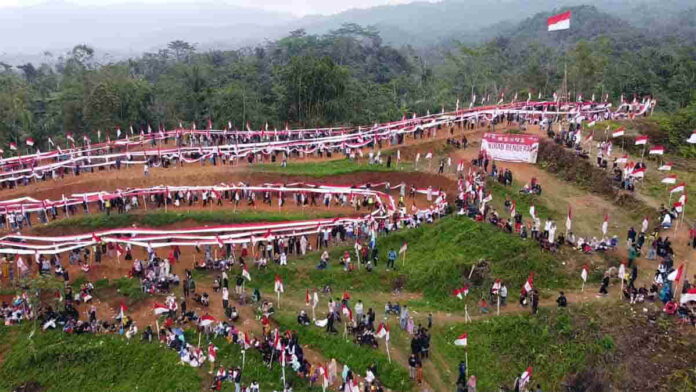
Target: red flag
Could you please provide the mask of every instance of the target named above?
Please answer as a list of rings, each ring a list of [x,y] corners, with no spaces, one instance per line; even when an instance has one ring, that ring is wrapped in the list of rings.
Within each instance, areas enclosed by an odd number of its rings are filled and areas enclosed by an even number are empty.
[[[547,19],[547,25],[548,31],[556,31],[570,29],[571,10],[563,13],[552,16]]]

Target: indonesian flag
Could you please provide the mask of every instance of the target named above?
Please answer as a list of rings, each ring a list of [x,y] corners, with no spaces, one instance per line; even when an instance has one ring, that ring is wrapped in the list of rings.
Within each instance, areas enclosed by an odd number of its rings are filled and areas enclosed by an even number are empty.
[[[310,294],[309,289],[306,289],[306,293],[305,300],[306,306],[310,306],[311,301],[311,297]]]
[[[501,287],[501,281],[500,279],[496,279],[493,284],[491,290],[493,294],[497,294]]]
[[[464,296],[468,295],[469,289],[469,287],[468,286],[464,286],[464,287],[456,289],[453,290],[453,295],[460,299],[463,299]]]
[[[661,182],[664,184],[675,184],[677,179],[677,176],[675,175],[670,175],[661,180]]]
[[[251,277],[248,270],[247,266],[245,265],[242,270],[242,277],[243,277],[249,281],[251,281]]]
[[[375,337],[380,338],[384,338],[388,341],[390,338],[390,331],[389,326],[383,323],[380,323],[377,330],[375,334]]]
[[[342,304],[342,314],[343,314],[350,320],[352,320],[353,319],[352,312],[350,308],[344,304],[343,306]]]
[[[696,288],[692,288],[687,291],[687,293],[681,295],[680,302],[682,304],[690,302],[696,302]]]
[[[685,183],[683,182],[679,184],[678,184],[670,189],[670,193],[684,192],[685,190]]]
[[[66,139],[73,143],[75,143],[74,137],[73,137],[72,133],[67,133],[66,135]]]
[[[325,366],[323,366],[323,365],[319,367],[319,372],[322,377],[322,387],[325,391],[329,386],[329,377],[328,372]]]
[[[200,325],[206,327],[204,326],[208,326],[216,322],[216,320],[213,316],[209,315],[205,314],[207,315],[202,316],[200,320]]]
[[[527,280],[523,286],[523,290],[528,293],[529,292],[533,289],[533,271],[529,276]]]
[[[454,344],[455,346],[459,346],[466,347],[468,343],[468,334],[466,333],[464,333],[460,335],[454,340]]]
[[[646,145],[648,141],[648,136],[638,136],[635,140],[635,145]]]
[[[535,206],[532,204],[530,207],[529,212],[532,218],[536,218],[535,213]]]
[[[639,178],[643,178],[645,175],[646,169],[644,168],[640,168],[638,169],[634,169],[631,174],[634,177]]]
[[[121,302],[120,306],[119,304],[119,309],[118,318],[122,320],[124,319],[125,315],[125,311],[129,310],[128,309],[124,302]]]
[[[619,267],[618,274],[619,279],[625,279],[627,275],[626,268],[626,264],[622,262]]]
[[[404,242],[399,251],[399,254],[402,254],[406,252],[408,247],[407,243],[405,242]]]
[[[217,347],[210,343],[208,347],[208,360],[211,362],[215,362],[217,355]]]
[[[120,244],[116,244],[115,247],[116,253],[119,257],[124,254],[124,249]]]
[[[664,155],[665,150],[663,146],[656,146],[649,149],[649,155]]]
[[[594,127],[596,125],[596,121],[592,120],[594,121],[592,121],[588,123],[588,127]]]
[[[568,208],[568,212],[566,222],[566,229],[569,233],[571,231],[572,225],[572,210],[570,206]]]
[[[674,281],[676,285],[677,284],[679,283],[683,276],[684,268],[684,264],[683,264],[673,271],[667,276],[668,280]]]
[[[658,168],[659,171],[671,171],[673,163],[671,162],[667,162],[669,163],[665,163]]]
[[[616,159],[616,163],[619,164],[623,164],[627,163],[628,159],[628,157],[629,156],[625,155],[621,157]]]
[[[519,388],[521,391],[524,387],[530,380],[532,376],[532,367],[530,366],[524,371],[520,377],[519,382]]]
[[[34,139],[32,138],[27,138],[26,141],[27,146],[34,146]]]
[[[10,142],[9,145],[10,150],[17,150],[17,146],[15,142]]]
[[[168,307],[160,303],[154,303],[153,307],[153,311],[155,315],[160,315],[168,312],[169,311]]]
[[[274,290],[276,293],[280,293],[284,292],[284,286],[281,278],[279,277],[281,276],[276,275],[275,278]]]
[[[601,230],[604,236],[606,236],[606,235],[608,228],[609,217],[607,213],[606,215],[605,213],[604,220],[601,226]]]
[[[584,265],[581,272],[581,279],[584,281],[582,282],[586,282],[588,277],[588,266],[586,265]]]
[[[625,132],[625,127],[619,127],[619,128],[612,132],[612,138],[614,138],[624,136]]]
[[[92,233],[92,240],[98,243],[101,242],[101,238],[94,233]]]
[[[571,11],[566,11],[566,12],[552,16],[547,19],[547,23],[548,31],[556,31],[570,29]]]
[[[516,201],[513,200],[511,206],[511,219],[515,219],[514,218],[516,214]]]
[[[221,239],[217,234],[215,238],[220,248],[223,248],[224,247],[224,243],[222,239]]]
[[[425,159],[432,159],[433,155],[432,152],[428,152],[425,156]]]

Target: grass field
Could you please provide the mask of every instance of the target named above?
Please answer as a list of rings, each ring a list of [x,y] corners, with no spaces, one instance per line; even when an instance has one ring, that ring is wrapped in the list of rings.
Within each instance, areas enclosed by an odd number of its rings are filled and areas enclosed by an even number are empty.
[[[196,210],[192,211],[160,211],[126,214],[112,214],[108,216],[104,214],[96,214],[72,217],[54,221],[42,226],[38,226],[33,230],[38,233],[64,228],[79,229],[85,231],[124,227],[134,224],[149,227],[165,226],[186,221],[193,221],[199,223],[209,223],[226,224],[256,222],[260,221],[271,222],[342,216],[342,214],[330,211],[311,209],[301,213],[290,213],[246,210],[236,211],[228,209],[218,209],[209,211]]]
[[[164,349],[155,344],[143,344],[136,340],[126,344],[125,339],[110,335],[69,335],[58,331],[38,332],[29,340],[30,327],[0,327],[0,336],[8,349],[3,352],[0,370],[0,390],[9,391],[15,387],[28,382],[38,383],[44,392],[99,391],[184,391],[201,390],[201,379],[196,369],[186,366],[177,366],[179,359],[176,352]]]
[[[324,177],[340,175],[363,172],[377,172],[396,171],[395,161],[391,168],[387,168],[386,165],[370,165],[363,161],[358,162],[346,159],[335,160],[320,162],[289,162],[286,167],[281,167],[280,164],[260,164],[252,166],[252,170],[262,172],[280,173],[288,175],[301,175],[313,177]]]
[[[536,317],[529,314],[500,316],[467,324],[452,324],[437,328],[433,333],[433,351],[444,358],[450,370],[442,373],[448,376],[448,382],[454,384],[458,375],[457,368],[459,362],[465,360],[465,351],[468,351],[469,373],[477,376],[479,390],[493,390],[501,385],[513,386],[514,380],[529,366],[534,367],[534,383],[540,383],[543,390],[556,391],[563,389],[561,383],[566,375],[579,372],[602,355],[611,351],[614,347],[613,338],[600,332],[595,324],[596,310],[589,308],[570,308],[559,310],[542,309]],[[454,346],[453,341],[465,331],[468,335],[468,348]]]

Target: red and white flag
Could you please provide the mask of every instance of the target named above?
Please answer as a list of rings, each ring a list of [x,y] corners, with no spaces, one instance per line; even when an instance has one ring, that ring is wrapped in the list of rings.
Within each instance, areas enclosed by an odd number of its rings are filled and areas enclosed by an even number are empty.
[[[222,239],[221,239],[217,234],[215,238],[220,248],[223,248],[224,247],[224,243]]]
[[[522,390],[531,379],[533,370],[531,366],[524,371],[520,377],[519,382],[519,389]]]
[[[677,179],[677,176],[675,175],[670,175],[661,180],[661,182],[664,184],[675,184]]]
[[[665,149],[663,146],[655,146],[649,149],[649,155],[664,155]]]
[[[673,271],[667,276],[668,280],[673,281],[677,284],[680,282],[683,276],[684,266],[684,264],[683,264]]]
[[[376,332],[375,335],[378,338],[384,338],[388,341],[390,338],[390,330],[388,325],[384,323],[380,323]]]
[[[10,142],[9,145],[10,150],[17,150],[17,146],[15,142]]]
[[[535,206],[532,204],[530,207],[529,212],[532,218],[536,219],[535,212]]]
[[[584,265],[581,272],[581,279],[584,281],[582,282],[586,282],[588,277],[588,266],[586,265]]]
[[[153,306],[153,311],[155,315],[160,315],[169,312],[169,310],[167,306],[163,304],[155,302]]]
[[[608,214],[605,214],[604,219],[604,220],[601,226],[601,230],[604,236],[606,236],[608,228],[609,218]]]
[[[670,189],[670,193],[674,193],[683,192],[685,191],[685,183],[683,182],[679,184],[678,184]]]
[[[72,133],[67,133],[66,135],[66,139],[72,143],[75,143],[74,137],[73,137]]]
[[[533,289],[533,271],[529,276],[527,280],[523,286],[523,290],[528,293]]]
[[[275,277],[274,290],[276,293],[283,293],[284,291],[284,286],[282,280],[279,275],[276,275]]]
[[[646,170],[645,168],[637,168],[632,171],[631,176],[638,178],[644,178]]]
[[[205,315],[200,318],[200,325],[206,327],[204,326],[208,326],[216,322],[216,320],[213,316],[209,315]]]
[[[621,127],[616,130],[612,132],[612,138],[614,138],[624,136],[625,132],[625,128],[623,127]]]
[[[310,306],[311,302],[311,298],[309,290],[310,289],[306,289],[305,301],[306,305],[306,306]]]
[[[671,171],[672,167],[672,162],[667,162],[669,163],[665,163],[658,168],[659,171]]]
[[[454,345],[464,347],[466,347],[468,343],[468,334],[466,333],[464,333],[460,335],[454,341]]]
[[[242,277],[243,277],[249,281],[251,281],[251,277],[248,270],[247,266],[245,265],[242,270]]]
[[[123,320],[125,316],[125,311],[129,310],[128,309],[124,302],[121,302],[119,306],[119,310],[118,317],[120,320]]]
[[[499,291],[501,287],[501,281],[500,279],[496,279],[493,284],[491,290],[491,291],[493,294],[497,294]]]
[[[635,140],[635,145],[646,145],[648,141],[648,136],[637,136]]]
[[[680,303],[683,304],[691,302],[696,302],[696,288],[691,288],[685,293],[681,295],[680,299]]]
[[[399,250],[399,254],[402,254],[406,252],[408,247],[407,243],[405,241]]]
[[[460,299],[463,299],[469,292],[469,288],[468,286],[464,286],[464,287],[453,290],[453,296],[455,296]]]
[[[547,19],[547,25],[548,31],[553,31],[566,30],[570,28],[571,11],[566,11],[566,12],[552,16]]]
[[[618,158],[616,158],[616,163],[619,164],[623,164],[627,163],[628,160],[628,156],[626,155],[623,156]]]
[[[569,232],[571,231],[572,225],[572,210],[570,206],[569,205],[568,210],[567,217],[565,227],[566,225],[566,231]]]
[[[33,138],[27,138],[26,141],[26,145],[31,147],[34,146],[35,143]]]

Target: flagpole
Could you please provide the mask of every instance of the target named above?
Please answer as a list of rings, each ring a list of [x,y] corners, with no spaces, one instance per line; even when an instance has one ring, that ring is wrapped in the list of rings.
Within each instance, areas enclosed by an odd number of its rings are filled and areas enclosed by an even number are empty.
[[[391,360],[391,358],[389,348],[389,339],[386,339],[386,351],[388,358],[389,363],[393,362]]]
[[[406,250],[403,252],[402,265],[405,267],[406,254],[407,250]]]
[[[465,375],[468,379],[468,372],[469,368],[468,363],[468,351],[465,347]]]
[[[497,292],[497,314],[499,317],[500,313],[500,289],[498,289]]]

